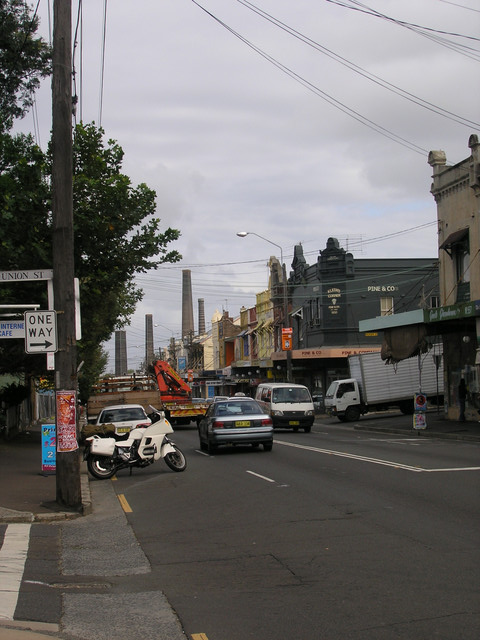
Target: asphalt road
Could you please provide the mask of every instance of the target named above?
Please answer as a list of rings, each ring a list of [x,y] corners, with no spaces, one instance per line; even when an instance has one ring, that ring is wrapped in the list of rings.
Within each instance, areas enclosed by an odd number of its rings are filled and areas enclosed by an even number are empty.
[[[419,438],[411,434],[371,434],[329,419],[316,422],[311,434],[276,431],[273,452],[238,448],[221,450],[213,457],[199,451],[196,429],[177,429],[173,438],[187,455],[188,469],[177,475],[161,463],[144,470],[121,472],[112,486],[131,510],[126,516],[152,571],[146,575],[131,575],[121,585],[132,592],[161,589],[175,610],[189,638],[212,640],[294,640],[301,639],[346,640],[477,639],[480,635],[480,540],[480,444]]]

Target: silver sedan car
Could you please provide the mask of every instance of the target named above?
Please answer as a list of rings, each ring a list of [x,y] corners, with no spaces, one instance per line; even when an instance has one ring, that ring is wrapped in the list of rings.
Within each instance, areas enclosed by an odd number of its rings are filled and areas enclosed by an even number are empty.
[[[245,397],[235,397],[212,403],[198,425],[200,448],[210,453],[214,453],[219,445],[244,445],[249,444],[255,447],[261,444],[265,451],[271,451],[273,444],[273,424],[270,416],[264,413],[260,406],[255,400]]]

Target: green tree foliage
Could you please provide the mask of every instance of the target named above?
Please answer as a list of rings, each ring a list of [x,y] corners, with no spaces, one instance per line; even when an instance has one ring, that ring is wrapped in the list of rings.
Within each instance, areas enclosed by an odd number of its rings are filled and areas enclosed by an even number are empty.
[[[75,127],[73,146],[74,168],[73,184],[74,204],[75,271],[80,283],[82,338],[78,345],[79,360],[83,362],[80,380],[82,400],[87,397],[90,387],[106,366],[106,355],[100,346],[115,330],[127,324],[143,294],[135,282],[135,275],[159,267],[162,263],[178,261],[181,257],[176,250],[168,251],[167,246],[179,237],[180,231],[170,228],[160,232],[160,219],[155,217],[155,192],[143,184],[133,187],[129,178],[122,171],[123,150],[115,141],[104,142],[103,131],[93,125]],[[0,179],[1,227],[6,230],[1,239],[0,270],[12,270],[50,268],[52,263],[51,247],[50,180],[51,158],[47,161],[29,136],[14,137],[0,136]],[[45,308],[46,285],[34,284],[26,285],[0,285],[0,302],[40,303]],[[25,370],[29,363],[45,361],[43,356],[25,356],[17,341],[5,340],[0,343],[0,371]]]
[[[24,0],[0,0],[0,132],[8,131],[11,127],[15,118],[23,117],[31,106],[33,101],[34,91],[38,88],[41,78],[51,74],[51,49],[41,38],[35,37],[38,26],[38,20],[31,12]]]
[[[100,348],[101,343],[110,337],[113,331],[126,325],[143,295],[134,280],[136,274],[155,269],[163,263],[178,261],[181,257],[177,250],[168,251],[166,247],[180,236],[180,231],[170,228],[160,232],[160,219],[155,217],[155,192],[142,183],[134,189],[129,178],[121,173],[123,156],[122,148],[113,139],[104,144],[103,131],[92,125],[77,125],[75,132],[73,149],[74,163],[74,205],[75,271],[80,280],[82,319],[82,339],[78,346],[80,358],[84,361],[81,380],[82,388],[88,388],[105,367],[106,359]]]
[[[177,262],[181,256],[175,251],[168,251],[166,247],[180,236],[179,231],[169,228],[161,232],[159,219],[155,217],[155,192],[143,184],[133,187],[129,178],[122,173],[123,150],[115,141],[104,142],[104,131],[91,125],[75,127],[73,143],[74,169],[73,181],[74,205],[75,272],[80,281],[82,325],[82,338],[78,345],[79,360],[83,362],[80,381],[82,399],[86,398],[91,384],[106,367],[106,355],[101,345],[117,329],[126,325],[144,293],[135,285],[135,275],[156,268],[164,262]],[[30,136],[10,135],[14,120],[25,115],[32,103],[34,90],[38,87],[41,77],[49,75],[51,67],[51,51],[42,39],[34,37],[39,23],[23,0],[0,0],[0,271],[34,270],[52,267],[51,156],[43,153]],[[23,342],[11,340],[0,340],[0,372],[44,373],[45,355],[25,355]],[[47,309],[46,283],[0,284],[0,304],[38,304]]]
[[[49,210],[50,204],[50,188],[45,178],[46,162],[45,156],[30,136],[18,135],[0,134],[0,271],[23,270],[34,270],[52,267]],[[0,374],[10,372],[42,372],[45,368],[45,357],[26,355],[22,341],[3,338],[0,342]],[[0,303],[4,305],[15,304],[40,304],[42,309],[47,307],[47,284],[43,281],[38,283],[28,282],[11,284],[3,282],[0,285]]]

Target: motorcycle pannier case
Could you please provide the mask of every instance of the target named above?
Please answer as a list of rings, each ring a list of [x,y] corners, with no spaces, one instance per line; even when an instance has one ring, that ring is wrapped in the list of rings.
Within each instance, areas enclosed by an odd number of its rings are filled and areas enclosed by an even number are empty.
[[[91,442],[90,450],[92,454],[96,455],[107,456],[112,456],[114,452],[115,448],[116,440],[113,438],[107,438],[95,437]]]

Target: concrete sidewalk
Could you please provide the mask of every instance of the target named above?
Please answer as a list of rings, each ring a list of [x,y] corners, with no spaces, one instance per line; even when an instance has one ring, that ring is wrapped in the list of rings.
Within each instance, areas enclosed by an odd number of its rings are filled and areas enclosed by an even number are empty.
[[[480,422],[474,421],[459,422],[446,419],[443,410],[431,409],[426,412],[426,429],[413,429],[413,415],[404,415],[397,412],[387,412],[367,414],[354,423],[345,423],[351,424],[355,430],[362,430],[376,432],[404,434],[408,433],[419,437],[434,438],[449,440],[462,440],[475,442],[480,442]]]
[[[81,473],[81,482],[82,504],[80,511],[64,509],[56,503],[56,477],[54,473],[42,473],[42,455],[41,426],[39,425],[26,432],[21,433],[9,441],[0,440],[0,522],[45,522],[75,518],[91,513],[91,499],[86,465],[81,461],[80,465]]]

